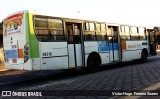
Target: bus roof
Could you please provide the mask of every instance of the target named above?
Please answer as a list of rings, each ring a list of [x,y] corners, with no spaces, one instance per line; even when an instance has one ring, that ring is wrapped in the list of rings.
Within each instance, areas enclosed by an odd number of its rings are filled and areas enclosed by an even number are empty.
[[[86,22],[102,23],[104,23],[111,26],[118,26],[125,25],[130,26],[145,27],[148,29],[153,29],[153,27],[140,26],[134,25],[124,24],[116,23],[112,23],[105,21],[101,21],[86,19],[77,18],[73,17],[75,18],[71,17],[59,16],[53,15],[53,13],[46,13],[33,10],[21,10],[23,11],[18,11],[9,15],[4,19],[3,20],[3,21],[10,16],[11,16],[17,13],[23,12],[28,13],[26,12],[33,13],[35,15],[49,17],[56,18],[60,18],[64,20],[66,20],[70,22],[73,22],[71,21],[75,22],[75,21],[79,23],[81,23],[85,21]]]

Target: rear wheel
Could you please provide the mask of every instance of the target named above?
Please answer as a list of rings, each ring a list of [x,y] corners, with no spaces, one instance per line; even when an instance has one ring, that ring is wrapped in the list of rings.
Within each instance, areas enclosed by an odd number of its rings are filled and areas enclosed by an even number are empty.
[[[98,68],[100,64],[100,57],[99,56],[95,54],[91,54],[88,59],[87,64],[87,69],[91,72],[95,72]]]
[[[142,51],[141,55],[141,59],[142,61],[146,61],[147,59],[147,53],[144,51]]]

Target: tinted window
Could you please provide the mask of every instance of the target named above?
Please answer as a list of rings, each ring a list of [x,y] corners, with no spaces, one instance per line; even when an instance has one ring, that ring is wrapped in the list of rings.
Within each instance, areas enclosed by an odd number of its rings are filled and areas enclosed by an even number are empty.
[[[95,31],[95,27],[94,23],[85,23],[84,26],[85,24],[84,36],[84,40],[87,41],[95,41],[96,39]]]
[[[49,19],[48,22],[50,30],[51,29],[62,30],[63,29],[62,26],[62,20],[53,19]]]
[[[49,19],[45,17],[41,17],[43,16],[39,17],[37,16],[35,19],[35,32],[38,40],[43,41],[59,41],[64,40],[63,26],[62,21],[63,20],[57,19]]]
[[[98,24],[100,23],[96,24],[97,33],[96,31],[97,38],[99,41],[103,41],[106,40],[106,33],[107,33],[105,24]]]
[[[38,28],[48,28],[47,21],[47,19],[41,18],[35,18],[35,27]]]

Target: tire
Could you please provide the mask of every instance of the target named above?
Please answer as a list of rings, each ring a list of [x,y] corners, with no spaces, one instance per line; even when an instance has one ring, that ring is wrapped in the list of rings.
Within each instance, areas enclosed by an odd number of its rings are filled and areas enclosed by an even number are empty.
[[[143,61],[147,61],[147,53],[144,51],[142,51],[141,56],[141,60]]]
[[[88,59],[87,64],[87,70],[91,72],[93,72],[97,71],[98,68],[100,64],[100,57],[99,56],[95,54],[91,54]]]

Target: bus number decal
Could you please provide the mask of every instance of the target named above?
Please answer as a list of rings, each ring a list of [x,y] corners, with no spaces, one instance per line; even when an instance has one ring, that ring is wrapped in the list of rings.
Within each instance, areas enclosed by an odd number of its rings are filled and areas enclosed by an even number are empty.
[[[41,54],[44,56],[52,56],[52,53],[50,52],[46,52]]]

